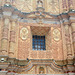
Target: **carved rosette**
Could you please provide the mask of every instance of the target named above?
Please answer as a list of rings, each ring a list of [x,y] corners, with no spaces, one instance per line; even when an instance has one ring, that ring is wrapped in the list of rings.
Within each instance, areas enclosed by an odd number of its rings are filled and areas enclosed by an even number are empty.
[[[28,36],[28,29],[25,27],[23,27],[20,31],[20,35],[21,39],[26,40]]]
[[[60,32],[58,29],[54,29],[53,32],[53,38],[55,41],[59,41],[61,37]]]

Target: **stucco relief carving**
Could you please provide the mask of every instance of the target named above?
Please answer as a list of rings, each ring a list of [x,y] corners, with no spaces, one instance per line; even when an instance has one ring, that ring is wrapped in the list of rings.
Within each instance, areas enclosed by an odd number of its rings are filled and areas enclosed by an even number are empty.
[[[20,36],[23,40],[27,39],[28,35],[28,29],[24,27],[20,30]]]
[[[59,41],[61,36],[60,35],[60,31],[58,29],[54,29],[53,32],[53,38],[55,41]]]
[[[22,11],[23,12],[29,12],[33,10],[32,1],[34,0],[14,0],[13,5],[17,7],[16,8]]]
[[[47,0],[47,6],[48,12],[50,12],[52,14],[59,14],[59,4],[58,0]]]
[[[43,0],[37,0],[37,6],[39,7],[43,7]]]

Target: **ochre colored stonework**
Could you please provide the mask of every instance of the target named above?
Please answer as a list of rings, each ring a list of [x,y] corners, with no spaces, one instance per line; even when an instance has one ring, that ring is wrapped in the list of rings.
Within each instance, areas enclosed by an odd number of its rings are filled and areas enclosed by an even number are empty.
[[[38,26],[34,27],[36,26],[32,27],[34,25],[33,23],[31,27],[29,26],[24,26],[24,23],[19,23],[19,34],[18,49],[18,58],[23,60],[27,58],[34,59],[50,59],[61,60],[59,59],[63,60],[63,56],[62,43],[62,37],[59,41],[55,41],[53,37],[53,30],[56,28],[50,27],[44,27],[46,26],[42,27],[40,26],[39,28]],[[32,47],[29,46],[32,44],[32,35],[42,35],[40,36],[45,35],[46,37],[46,50],[44,51],[40,51],[32,50]],[[25,40],[20,37],[20,30],[24,27],[28,29],[28,36],[26,40],[25,38]],[[57,28],[60,32],[61,34],[61,28]]]
[[[63,12],[68,12],[70,8],[71,9],[75,9],[74,5],[75,3],[75,1],[73,0],[43,0],[43,7],[44,7],[46,12],[48,12],[52,14],[59,14]],[[8,0],[0,0],[0,6],[2,6],[6,3],[9,3],[14,7],[18,9],[23,12],[30,12],[35,11],[37,6],[37,1],[39,0],[10,0],[12,1]]]
[[[19,36],[18,41],[19,39],[18,44],[18,58],[20,59],[24,59],[29,58],[30,45],[31,43],[30,42],[31,38],[30,40],[31,36],[29,35],[30,33],[30,27],[28,26],[22,26],[24,25],[20,23],[19,26]],[[28,29],[28,36],[26,40],[25,38],[25,40],[20,37],[20,32],[21,28],[22,28],[25,27]]]
[[[32,74],[30,75],[36,74],[34,75],[41,74],[50,74],[54,75],[57,74],[63,75],[67,74],[68,75],[75,74],[75,0],[0,0],[0,75],[17,75],[27,75]],[[34,50],[33,47],[33,35],[41,36],[45,36],[45,50]],[[41,49],[41,46],[40,47]]]

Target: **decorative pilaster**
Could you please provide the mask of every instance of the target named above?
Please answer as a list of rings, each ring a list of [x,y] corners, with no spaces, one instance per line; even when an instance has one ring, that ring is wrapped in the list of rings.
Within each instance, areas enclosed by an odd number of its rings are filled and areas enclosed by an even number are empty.
[[[63,67],[65,74],[67,72],[69,74],[74,72],[73,57],[72,51],[71,38],[70,31],[70,27],[67,23],[67,25],[65,25],[65,36],[66,40],[67,52],[67,64],[68,65],[64,66]],[[65,67],[65,68],[64,69],[64,67]]]
[[[65,25],[65,36],[66,40],[67,52],[67,56],[69,60],[72,56],[72,53],[70,40],[70,34],[69,29],[69,25]]]
[[[72,41],[74,53],[75,56],[75,23],[72,23],[71,26],[72,37]]]
[[[4,24],[2,28],[2,33],[1,46],[1,51],[3,55],[8,55],[8,50],[9,46],[8,48],[9,44],[9,39],[8,41],[9,33],[9,22],[10,22],[9,18],[4,18]]]
[[[2,23],[2,19],[0,17],[0,54],[1,52],[1,29]]]
[[[15,34],[16,34],[15,30],[16,26],[15,28],[16,24],[14,20],[13,20],[11,24],[10,37],[10,46],[9,53],[9,57],[10,57],[14,58],[15,56]]]

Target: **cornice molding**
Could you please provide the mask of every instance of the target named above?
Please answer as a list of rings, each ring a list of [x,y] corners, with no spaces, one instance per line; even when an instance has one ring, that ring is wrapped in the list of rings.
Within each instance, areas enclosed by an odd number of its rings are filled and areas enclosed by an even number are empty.
[[[42,23],[46,24],[44,23],[48,24],[58,24],[62,23],[67,24],[69,23],[70,25],[70,23],[75,21],[75,11],[70,11],[67,13],[63,13],[59,15],[53,15],[47,12],[43,11],[39,12],[41,11],[35,11],[28,13],[19,11],[18,9],[13,7],[14,6],[8,5],[9,6],[5,5],[1,7],[0,10],[0,16],[3,17],[7,17],[12,19],[16,19],[17,21],[29,23],[39,23],[39,19],[40,21],[41,19]],[[61,19],[62,22],[60,22]],[[46,23],[45,21],[46,19]],[[32,21],[31,22],[31,20],[32,20]],[[55,23],[55,22],[56,22],[57,23]]]

